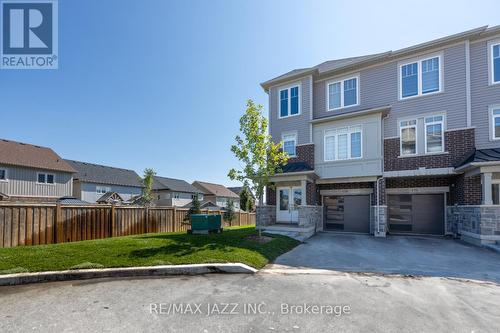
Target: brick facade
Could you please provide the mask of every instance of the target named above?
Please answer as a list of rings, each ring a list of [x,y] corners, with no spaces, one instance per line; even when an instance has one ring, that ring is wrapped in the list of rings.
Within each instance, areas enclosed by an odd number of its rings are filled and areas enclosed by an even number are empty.
[[[317,194],[317,202],[320,203],[321,201],[320,194],[319,190],[331,190],[354,189],[373,189],[375,194],[375,183],[373,182],[352,182],[348,183],[340,183],[324,184],[320,184],[316,185],[318,189]],[[375,203],[375,195],[371,195],[371,204],[374,205]]]
[[[411,170],[415,170],[421,167],[430,168],[439,168],[452,167],[464,159],[467,155],[473,151],[475,146],[474,129],[464,129],[445,132],[445,153],[432,155],[423,155],[411,157],[400,157],[400,139],[396,138],[384,139],[384,171]]]
[[[266,204],[269,205],[276,205],[276,191],[275,189],[270,187],[271,186],[267,186],[266,189]]]
[[[462,174],[454,178],[453,181],[450,193],[451,201],[451,205],[480,205],[482,202],[482,194],[481,181],[480,174],[472,177],[467,177]]]
[[[307,163],[310,167],[314,168],[314,144],[309,144],[305,145],[300,145],[296,147],[296,157],[289,158],[289,162],[303,162]]]

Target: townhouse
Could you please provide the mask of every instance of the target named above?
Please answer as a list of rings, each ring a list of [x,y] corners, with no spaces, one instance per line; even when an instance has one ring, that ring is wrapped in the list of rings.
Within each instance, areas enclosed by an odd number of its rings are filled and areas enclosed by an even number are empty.
[[[184,180],[164,177],[154,176],[153,187],[153,192],[155,196],[154,200],[154,204],[160,206],[175,206],[182,207],[190,204],[196,194],[198,196],[198,200],[202,201],[204,200],[202,191],[185,181]]]
[[[240,206],[239,196],[224,186],[223,185],[205,182],[199,181],[194,181],[192,185],[201,191],[203,194],[204,201],[209,202],[222,209],[226,208],[229,200],[233,202],[235,208],[239,210]]]
[[[328,230],[369,233],[379,236],[390,234],[406,234],[459,235],[469,242],[480,243],[500,241],[500,31],[498,27],[482,27],[400,50],[364,56],[328,61],[313,67],[294,70],[260,84],[269,96],[269,114],[270,134],[275,142],[283,142],[283,148],[290,156],[289,163],[270,180],[274,183],[266,189],[266,206],[258,209],[258,225],[268,230],[283,228],[311,234],[318,230]]]

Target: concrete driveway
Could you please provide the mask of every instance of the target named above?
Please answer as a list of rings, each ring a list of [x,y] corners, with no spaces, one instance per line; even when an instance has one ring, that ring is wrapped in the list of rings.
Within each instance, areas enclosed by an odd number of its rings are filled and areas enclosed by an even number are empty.
[[[348,272],[367,272],[390,273],[442,277],[450,277],[492,281],[500,284],[500,254],[486,249],[470,245],[456,240],[433,237],[405,236],[389,236],[385,238],[377,238],[366,235],[319,233],[291,251],[277,258],[272,268],[283,265],[287,268],[305,268],[334,270]]]

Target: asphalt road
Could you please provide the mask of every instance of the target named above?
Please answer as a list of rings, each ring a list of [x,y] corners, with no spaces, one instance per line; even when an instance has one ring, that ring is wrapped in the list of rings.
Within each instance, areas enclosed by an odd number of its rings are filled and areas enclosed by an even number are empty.
[[[498,332],[500,328],[500,285],[432,277],[420,278],[327,272],[304,274],[285,270],[281,271],[266,270],[254,275],[214,275],[147,279],[93,280],[73,282],[62,282],[0,288],[0,332],[25,331],[46,332],[91,332],[98,331],[121,332],[300,332],[365,331],[378,332]]]

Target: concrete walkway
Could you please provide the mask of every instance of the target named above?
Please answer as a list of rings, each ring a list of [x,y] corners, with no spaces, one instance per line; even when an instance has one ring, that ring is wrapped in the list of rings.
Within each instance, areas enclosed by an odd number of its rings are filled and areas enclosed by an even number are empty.
[[[274,265],[267,266],[270,268],[284,266],[288,268],[297,268],[324,269],[348,272],[369,272],[461,278],[490,281],[500,283],[500,254],[490,250],[471,245],[455,240],[442,238],[411,236],[389,236],[385,238],[377,238],[366,235],[319,233],[291,251],[277,258]]]

